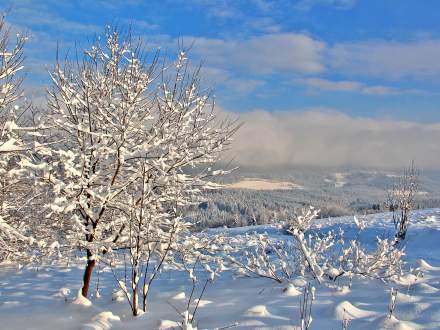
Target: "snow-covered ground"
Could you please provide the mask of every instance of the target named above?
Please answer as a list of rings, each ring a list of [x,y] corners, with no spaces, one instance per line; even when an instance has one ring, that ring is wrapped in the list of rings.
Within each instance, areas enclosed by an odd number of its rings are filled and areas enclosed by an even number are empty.
[[[228,185],[227,184],[226,188],[233,189],[237,189],[260,190],[286,190],[299,189],[303,189],[303,187],[292,182],[282,181],[270,180],[254,178],[246,178],[242,180]]]
[[[324,180],[325,182],[332,183],[334,184],[336,188],[340,188],[345,186],[347,183],[346,178],[346,174],[338,172],[336,173],[334,173],[331,179],[328,179],[328,178]]]
[[[183,272],[164,272],[155,284],[150,299],[150,310],[137,318],[132,317],[128,305],[124,299],[113,292],[115,285],[112,274],[108,269],[100,268],[99,284],[100,295],[93,294],[90,301],[76,298],[81,282],[83,263],[79,260],[69,265],[65,264],[48,265],[37,268],[23,267],[19,269],[10,265],[0,265],[0,329],[142,329],[177,328],[181,318],[178,312],[184,310],[192,284]],[[438,243],[440,239],[440,208],[414,212],[407,239],[406,258],[408,268],[420,268],[422,275],[417,277],[414,270],[396,282],[384,283],[378,280],[355,279],[350,290],[346,278],[335,283],[313,284],[316,289],[316,298],[312,307],[312,329],[341,329],[344,318],[349,324],[347,329],[440,329],[440,249]],[[296,278],[289,286],[261,278],[243,278],[226,270],[213,284],[208,285],[206,293],[203,297],[196,315],[199,329],[214,329],[230,327],[234,329],[296,329],[299,322],[299,310],[301,293],[307,282],[301,277]],[[368,217],[368,225],[361,238],[365,242],[373,242],[376,236],[383,237],[391,233],[392,227],[388,214],[379,214]],[[239,237],[247,232],[256,231],[279,236],[284,234],[275,226],[260,226],[225,230],[229,234]],[[343,226],[347,235],[354,231],[352,217],[319,220],[323,228]],[[395,316],[387,318],[391,287],[398,290]],[[98,276],[94,273],[93,288],[96,288]]]

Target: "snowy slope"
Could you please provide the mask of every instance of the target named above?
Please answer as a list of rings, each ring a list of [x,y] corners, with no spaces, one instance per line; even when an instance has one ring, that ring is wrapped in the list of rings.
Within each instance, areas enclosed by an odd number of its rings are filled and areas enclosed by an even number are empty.
[[[136,318],[132,317],[127,303],[112,292],[115,286],[110,270],[100,268],[100,297],[93,295],[89,301],[76,298],[81,282],[83,262],[77,259],[69,265],[64,264],[48,265],[37,268],[24,267],[19,269],[10,265],[2,265],[0,272],[0,329],[142,329],[177,328],[181,318],[177,310],[183,311],[191,288],[190,282],[182,272],[171,272],[162,274],[152,291],[149,312]],[[349,322],[349,329],[440,329],[440,257],[439,253],[440,229],[440,209],[415,211],[407,239],[406,256],[408,267],[418,268],[424,275],[417,277],[412,273],[403,277],[396,283],[383,283],[377,280],[356,279],[349,290],[345,278],[333,283],[320,285],[313,283],[316,288],[316,297],[312,309],[312,329],[342,329],[343,318]],[[213,284],[208,286],[196,316],[199,329],[213,329],[231,326],[232,329],[296,329],[299,322],[299,305],[302,289],[306,284],[305,280],[299,277],[289,286],[260,278],[244,278],[225,271]],[[361,240],[374,242],[375,236],[387,236],[393,231],[388,213],[368,216],[368,225]],[[225,230],[228,234],[240,237],[247,232],[266,232],[270,235],[283,238],[284,234],[277,226],[260,226],[229,229]],[[323,229],[344,226],[347,235],[355,232],[352,217],[318,220]],[[398,289],[396,315],[388,319],[387,313],[391,287]],[[93,286],[97,285],[95,273]]]

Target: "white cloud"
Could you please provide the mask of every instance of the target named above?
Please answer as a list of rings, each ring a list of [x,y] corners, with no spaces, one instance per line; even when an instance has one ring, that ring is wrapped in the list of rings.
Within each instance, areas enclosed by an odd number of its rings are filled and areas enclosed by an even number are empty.
[[[385,86],[365,86],[365,84],[363,88],[362,86],[361,92],[364,94],[375,95],[388,95],[392,94],[409,93],[418,92],[415,90],[401,90],[396,88]]]
[[[394,80],[406,78],[424,79],[438,77],[440,74],[440,40],[431,39],[429,40],[421,40],[409,42],[398,42],[376,41],[364,42],[345,44],[337,44],[328,51],[328,64],[331,69],[341,73],[378,77],[383,79]]]
[[[234,39],[186,38],[195,41],[193,52],[205,59],[209,65],[229,70],[233,69],[253,75],[263,74],[306,75],[324,73],[335,73],[341,76],[373,77],[386,81],[395,81],[405,79],[413,79],[417,80],[436,79],[440,76],[440,39],[427,39],[414,41],[400,42],[379,40],[375,41],[363,41],[355,43],[338,43],[330,45],[316,38],[301,33],[271,33],[245,39]],[[375,86],[359,85],[354,81],[347,79],[340,82],[310,81],[310,84],[321,84],[321,89],[334,90],[360,90],[366,94],[383,94],[400,93],[397,89],[381,85]]]
[[[309,10],[314,7],[317,6],[323,5],[330,6],[334,7],[338,9],[348,9],[354,7],[357,1],[358,0],[302,0],[297,3],[296,8],[302,10]]]
[[[248,27],[252,30],[260,31],[264,33],[274,34],[279,33],[283,30],[282,25],[277,22],[273,17],[260,17],[262,18],[253,19],[249,19],[246,23],[246,27]]]
[[[344,80],[338,81],[330,80],[319,78],[306,78],[302,79],[296,79],[295,82],[302,84],[312,89],[320,90],[324,91],[341,92],[355,92],[368,95],[383,95],[410,94],[421,94],[425,92],[415,89],[406,89],[387,86],[377,85],[368,85],[364,83],[357,81]]]
[[[346,91],[344,92],[360,91],[364,85],[360,83],[355,81],[334,81],[318,78],[308,78],[304,79],[298,80],[299,82],[304,84],[309,87],[327,91]]]
[[[440,143],[440,124],[425,124],[391,120],[356,118],[334,111],[322,109],[316,109],[303,112],[277,112],[255,111],[239,115],[244,124],[237,134],[230,155],[235,158],[235,162],[242,165],[268,166],[279,165],[292,165],[337,166],[348,165],[383,168],[393,168],[405,166],[409,161],[413,160],[422,168],[440,168]]]
[[[256,79],[230,79],[223,85],[228,85],[228,88],[235,91],[238,95],[244,95],[249,93],[253,91],[257,88],[262,86],[265,85],[265,81]]]
[[[242,14],[238,7],[231,3],[227,0],[219,0],[215,1],[207,0],[178,0],[177,3],[186,5],[190,8],[194,6],[202,7],[206,13],[209,16],[221,19],[227,19],[241,17]],[[169,1],[173,4],[176,2]]]
[[[151,21],[143,20],[133,19],[129,18],[131,19],[124,19],[122,20],[125,25],[132,27],[137,31],[148,31],[155,30],[159,28],[159,25],[149,22]]]
[[[243,95],[247,94],[251,92],[257,88],[264,85],[265,81],[260,79],[240,78],[233,76],[231,72],[220,68],[211,67],[203,66],[201,71],[202,75],[202,82],[208,86],[215,88],[220,85],[234,91],[237,95]]]
[[[436,79],[440,76],[440,39],[421,40],[407,42],[375,41],[352,43],[338,43],[331,45],[305,34],[295,33],[271,33],[245,39],[222,39],[185,37],[189,40],[194,40],[193,52],[205,60],[208,65],[226,70],[248,74],[253,76],[257,75],[274,74],[304,76],[323,73],[334,73],[340,76],[372,77],[387,81],[395,81],[405,79],[413,79],[417,80]],[[348,79],[339,82],[326,80],[319,78],[310,78],[307,83],[326,90],[347,90],[360,91],[365,94],[391,94],[401,93],[398,89],[384,85],[371,86]]]
[[[325,44],[304,34],[288,33],[281,33],[277,34],[269,34],[242,40],[227,40],[204,38],[195,38],[187,37],[186,39],[195,41],[192,52],[202,57],[208,65],[233,68],[241,70],[246,70],[250,73],[257,74],[284,73],[318,73],[324,70],[322,56],[322,52],[325,48]]]
[[[52,31],[60,31],[66,33],[77,35],[87,33],[91,34],[102,29],[102,27],[92,24],[67,19],[54,10],[58,5],[63,6],[65,3],[52,1],[40,2],[25,0],[13,0],[15,1],[6,0],[11,5],[11,9],[7,17],[8,22],[20,26],[25,27],[30,30],[43,27],[52,29]],[[56,36],[52,35],[52,39]]]

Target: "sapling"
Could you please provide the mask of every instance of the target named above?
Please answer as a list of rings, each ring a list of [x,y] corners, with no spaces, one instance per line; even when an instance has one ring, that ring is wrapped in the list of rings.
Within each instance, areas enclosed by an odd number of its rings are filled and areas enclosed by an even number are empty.
[[[394,314],[397,302],[397,298],[398,290],[393,288],[391,288],[390,295],[390,299],[388,307],[388,318],[391,318]]]
[[[349,329],[349,325],[351,320],[346,316],[346,311],[344,307],[344,314],[342,322],[342,330],[347,330]]]
[[[303,293],[300,300],[300,329],[302,330],[306,330],[311,329],[312,319],[313,321],[312,314],[312,309],[313,301],[316,299],[315,294],[315,287],[311,286],[310,282],[303,289]]]
[[[418,171],[413,161],[411,164],[398,179],[397,183],[395,183],[393,187],[388,193],[387,205],[391,213],[392,211],[392,217],[395,228],[395,243],[396,245],[405,240],[410,222],[411,214],[415,205],[415,198],[419,188],[418,177]]]

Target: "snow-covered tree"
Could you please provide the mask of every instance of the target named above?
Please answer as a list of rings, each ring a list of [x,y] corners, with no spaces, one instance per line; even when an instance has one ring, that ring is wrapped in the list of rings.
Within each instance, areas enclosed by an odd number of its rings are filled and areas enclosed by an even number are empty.
[[[227,121],[218,122],[211,98],[199,85],[199,69],[191,75],[185,52],[181,51],[172,69],[158,66],[159,53],[155,53],[149,58],[141,44],[109,28],[102,43],[99,38],[89,50],[85,51],[81,61],[58,63],[52,75],[53,87],[49,93],[49,110],[45,118],[46,135],[51,138],[50,147],[36,157],[31,165],[42,184],[49,188],[52,196],[50,216],[58,219],[65,238],[65,246],[86,250],[87,262],[84,274],[82,294],[87,297],[92,272],[98,257],[119,248],[129,249],[135,259],[144,258],[146,249],[151,254],[169,244],[173,244],[184,223],[179,212],[180,208],[190,203],[200,190],[217,186],[208,179],[224,172],[211,170],[211,165],[228,144],[238,126]],[[138,285],[136,275],[134,285]]]
[[[21,89],[22,78],[20,74],[24,57],[23,52],[26,37],[20,34],[14,35],[2,16],[0,22],[0,261],[8,259],[27,259],[27,246],[34,241],[29,236],[29,213],[25,214],[28,198],[32,195],[29,190],[20,179],[20,170],[19,161],[24,151],[30,148],[22,140],[19,134],[20,128],[17,123],[23,111],[20,107],[22,94]]]
[[[134,315],[138,313],[138,294],[142,294],[142,308],[146,312],[148,304],[147,298],[152,283],[165,266],[182,267],[183,254],[182,250],[188,241],[192,242],[192,248],[197,251],[197,245],[203,245],[196,235],[191,234],[192,224],[187,222],[182,213],[185,207],[195,202],[203,190],[216,188],[218,185],[211,179],[228,171],[212,170],[213,165],[237,128],[236,124],[217,121],[208,94],[204,93],[199,84],[199,70],[189,74],[186,54],[181,51],[173,67],[167,69],[163,74],[167,81],[163,80],[155,96],[156,100],[153,123],[147,134],[150,139],[155,139],[155,144],[144,145],[142,149],[136,151],[139,155],[134,156],[138,167],[137,178],[129,188],[123,192],[118,200],[119,211],[122,211],[123,227],[118,245],[129,252],[129,267],[131,271],[130,284],[130,292],[125,292],[127,286],[119,285],[128,299]],[[118,254],[112,256],[117,260]],[[175,255],[181,256],[177,261]]]
[[[387,205],[393,216],[393,220],[396,230],[395,239],[397,243],[405,239],[410,221],[411,212],[414,208],[415,198],[418,191],[418,172],[413,161],[410,166],[405,170],[391,190],[388,193]]]
[[[45,147],[37,141],[41,134],[30,113],[31,106],[25,99],[21,87],[23,78],[20,74],[23,67],[24,54],[23,50],[27,37],[20,34],[13,34],[2,16],[0,20],[0,260],[18,260],[22,262],[32,262],[40,260],[42,256],[50,256],[58,252],[58,244],[52,232],[53,223],[44,221],[44,211],[42,206],[45,202],[45,195],[38,191],[33,184],[32,175],[28,166],[36,151],[44,152]]]

